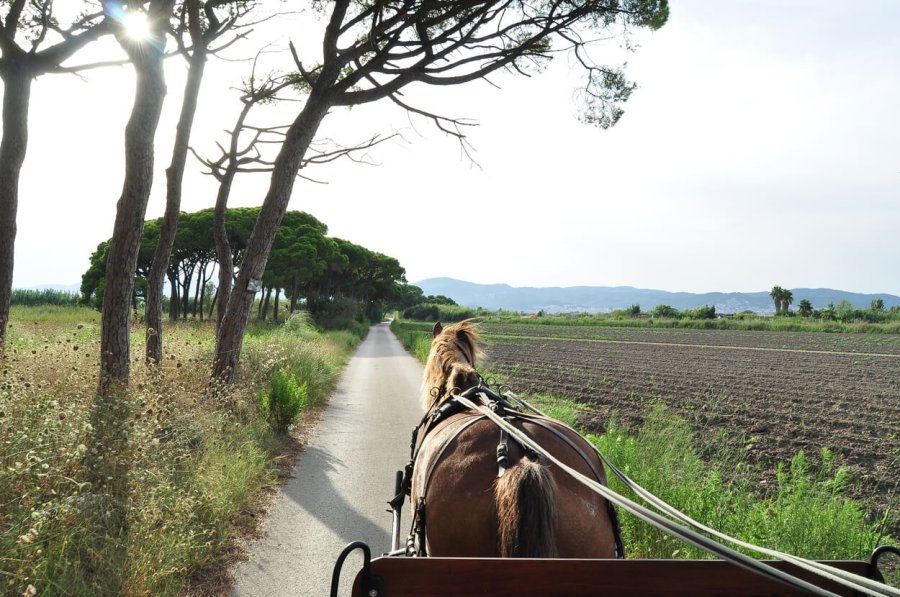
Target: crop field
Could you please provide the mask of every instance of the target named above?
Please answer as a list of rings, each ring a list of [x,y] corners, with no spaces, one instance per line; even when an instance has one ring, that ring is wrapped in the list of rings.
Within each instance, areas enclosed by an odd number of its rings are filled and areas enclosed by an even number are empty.
[[[768,464],[787,461],[801,449],[815,459],[824,447],[832,450],[853,475],[850,494],[882,512],[896,494],[900,470],[900,335],[841,334],[534,325],[483,324],[486,345],[486,368],[517,392],[561,396],[585,404],[580,423],[588,431],[602,431],[612,417],[625,426],[638,426],[655,405],[661,404],[689,421],[700,441],[724,436],[732,447],[745,451],[751,460]]]

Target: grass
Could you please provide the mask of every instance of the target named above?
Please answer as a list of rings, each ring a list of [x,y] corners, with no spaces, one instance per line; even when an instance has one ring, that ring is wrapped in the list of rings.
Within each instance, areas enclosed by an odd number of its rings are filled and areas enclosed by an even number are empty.
[[[151,369],[142,365],[141,330],[133,330],[132,378],[128,394],[109,406],[96,402],[99,332],[93,312],[75,308],[31,309],[15,308],[7,353],[0,363],[0,594],[25,594],[32,589],[36,595],[180,595],[190,590],[191,583],[222,564],[263,492],[277,483],[280,459],[291,447],[291,439],[274,431],[258,402],[276,371],[287,371],[308,389],[307,409],[325,401],[359,336],[340,333],[321,334],[306,322],[251,328],[244,345],[239,382],[227,391],[213,391],[207,383],[213,355],[213,327],[195,322],[165,327],[165,360]],[[123,439],[119,444],[97,433],[98,421],[116,411]],[[118,493],[97,476],[97,462],[116,467],[125,481]],[[111,499],[123,500],[124,523],[113,525],[103,515]]]
[[[881,535],[881,520],[871,520],[859,504],[843,497],[843,491],[850,480],[848,471],[838,466],[831,452],[823,451],[820,468],[813,467],[807,455],[800,451],[790,462],[779,464],[774,486],[766,487],[760,480],[764,472],[748,463],[741,452],[728,448],[726,444],[706,446],[701,458],[700,444],[692,434],[689,423],[658,406],[650,412],[642,428],[635,433],[611,423],[604,434],[587,436],[618,468],[648,490],[694,519],[731,536],[766,547],[813,559],[866,559],[879,543],[892,543],[892,539]],[[666,534],[623,512],[621,518],[624,541],[630,558],[691,559],[709,557],[706,553]],[[550,416],[576,428],[583,406],[564,397],[528,396],[528,400]],[[420,345],[430,342],[429,326],[410,322],[394,322],[392,326],[402,343],[422,361],[427,357]],[[614,477],[609,480],[612,488],[626,496],[630,492]]]
[[[837,466],[829,453],[823,454],[823,465],[815,470],[804,452],[797,453],[790,462],[779,465],[776,486],[760,492],[755,486],[760,473],[726,448],[702,461],[688,423],[661,409],[655,409],[636,436],[612,425],[602,436],[587,436],[606,456],[637,483],[694,519],[720,531],[748,542],[812,559],[866,559],[882,538],[877,521],[871,522],[858,504],[841,496],[849,478],[846,470]],[[683,543],[625,514],[622,518],[623,534],[634,558],[691,558],[708,557],[704,552]],[[628,491],[616,477],[609,482],[615,490],[626,495]]]
[[[704,329],[759,331],[845,333],[863,333],[896,334],[900,333],[900,322],[896,319],[879,323],[872,323],[861,321],[851,322],[833,321],[801,317],[749,316],[745,318],[721,319],[705,319],[631,318],[608,314],[598,314],[594,315],[581,313],[550,315],[538,317],[524,317],[504,312],[491,314],[480,319],[486,323],[509,323],[539,325],[560,325],[606,327]]]
[[[398,338],[406,349],[421,362],[425,362],[430,351],[432,323],[410,322],[402,322],[398,319],[394,319],[391,323],[391,330]]]

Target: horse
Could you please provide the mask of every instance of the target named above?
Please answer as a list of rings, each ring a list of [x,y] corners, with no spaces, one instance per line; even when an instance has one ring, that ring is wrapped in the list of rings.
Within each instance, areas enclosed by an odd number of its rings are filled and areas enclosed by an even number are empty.
[[[606,500],[558,468],[542,461],[541,457],[501,432],[498,426],[480,413],[459,407],[452,399],[459,394],[501,397],[486,388],[474,365],[482,355],[477,324],[467,320],[444,328],[439,321],[432,330],[432,342],[424,373],[421,401],[427,415],[414,433],[409,493],[413,512],[413,527],[406,550],[411,554],[454,557],[518,557],[605,558],[624,557],[615,511]],[[606,473],[594,449],[582,436],[557,420],[500,407],[509,421],[557,459],[606,485]]]

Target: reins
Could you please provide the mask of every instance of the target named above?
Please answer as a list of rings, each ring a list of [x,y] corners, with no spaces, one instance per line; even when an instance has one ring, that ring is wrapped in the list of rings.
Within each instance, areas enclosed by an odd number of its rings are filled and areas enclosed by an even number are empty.
[[[716,531],[696,521],[667,504],[638,485],[610,462],[598,449],[594,448],[602,462],[630,489],[654,507],[672,517],[668,518],[629,499],[564,464],[522,432],[489,409],[471,400],[466,394],[482,394],[487,388],[474,388],[467,393],[453,396],[455,401],[486,416],[517,441],[547,459],[581,483],[603,496],[607,501],[620,507],[649,524],[715,556],[765,576],[819,595],[831,596],[835,594],[772,567],[765,563],[745,555],[694,531],[678,522],[687,524],[733,544],[787,562],[807,571],[857,591],[879,595],[900,596],[899,590],[862,576],[854,574],[817,562],[751,544]],[[513,394],[506,392],[503,398],[517,402],[537,414],[544,416],[541,412]]]

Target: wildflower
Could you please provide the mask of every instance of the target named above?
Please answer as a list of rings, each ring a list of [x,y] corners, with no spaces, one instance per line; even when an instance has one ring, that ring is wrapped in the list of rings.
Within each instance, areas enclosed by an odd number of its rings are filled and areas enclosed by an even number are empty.
[[[24,596],[22,597],[33,597],[38,594],[37,593],[37,589],[31,584],[29,584],[25,591],[22,595]]]

